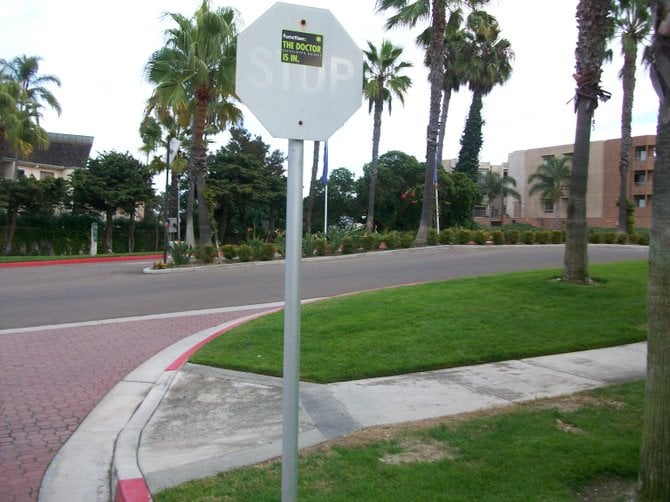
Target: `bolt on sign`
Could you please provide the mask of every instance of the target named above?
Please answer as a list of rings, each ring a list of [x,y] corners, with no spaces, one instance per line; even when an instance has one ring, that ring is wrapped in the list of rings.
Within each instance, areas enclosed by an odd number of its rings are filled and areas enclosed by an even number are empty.
[[[363,53],[329,10],[277,2],[239,35],[237,46],[236,91],[242,101],[273,136],[279,138],[325,141],[362,105]]]

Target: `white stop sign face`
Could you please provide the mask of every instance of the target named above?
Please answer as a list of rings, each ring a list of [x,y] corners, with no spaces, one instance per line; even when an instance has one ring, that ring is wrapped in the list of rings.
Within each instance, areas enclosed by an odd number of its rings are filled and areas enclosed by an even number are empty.
[[[363,54],[329,10],[289,4],[277,3],[261,16],[237,37],[236,93],[273,137],[280,138],[326,141],[360,106],[362,101],[363,67]]]

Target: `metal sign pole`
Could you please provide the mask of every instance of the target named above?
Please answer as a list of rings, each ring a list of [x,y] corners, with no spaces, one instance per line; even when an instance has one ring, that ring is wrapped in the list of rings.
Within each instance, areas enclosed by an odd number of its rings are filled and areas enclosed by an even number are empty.
[[[292,502],[297,501],[299,392],[299,360],[300,350],[301,290],[302,230],[303,203],[302,198],[302,182],[304,162],[304,140],[289,139],[286,233],[285,284],[285,310],[284,333],[282,422],[282,502]]]

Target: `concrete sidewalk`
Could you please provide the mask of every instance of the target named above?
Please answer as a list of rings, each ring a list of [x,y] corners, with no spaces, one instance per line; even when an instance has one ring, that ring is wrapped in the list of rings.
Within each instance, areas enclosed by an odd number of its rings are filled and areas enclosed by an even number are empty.
[[[43,482],[40,500],[102,500],[106,495],[97,488],[90,472],[80,475],[91,462],[83,452],[92,445],[97,452],[107,451],[87,434],[108,430],[106,445],[118,434],[112,458],[111,497],[128,501],[150,500],[150,494],[183,482],[276,457],[281,454],[281,379],[181,363],[183,354],[193,345],[211,337],[214,333],[209,331],[198,334],[166,350],[131,374],[96,409],[63,449]],[[646,366],[646,343],[637,343],[623,346],[436,371],[323,385],[300,383],[300,447],[314,445],[366,427],[451,415],[577,392],[615,383],[644,378]],[[117,416],[117,425],[105,429],[104,423]]]

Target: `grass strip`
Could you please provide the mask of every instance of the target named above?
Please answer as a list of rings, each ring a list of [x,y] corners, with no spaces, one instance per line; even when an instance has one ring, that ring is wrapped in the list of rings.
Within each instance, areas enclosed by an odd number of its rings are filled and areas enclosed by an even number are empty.
[[[412,501],[435,500],[465,501],[480,500],[627,500],[635,484],[639,460],[644,382],[632,382],[579,394],[494,410],[471,417],[453,417],[396,427],[375,428],[357,433],[303,453],[299,461],[299,499],[306,501]],[[279,501],[281,489],[281,465],[277,460],[263,464],[232,471],[163,491],[154,497],[158,502],[236,500]]]
[[[546,270],[448,281],[369,292],[324,301],[302,307],[300,379],[324,383],[399,374],[588,349],[646,340],[646,305],[647,261],[592,265],[591,272],[598,282],[591,286],[575,285],[556,280],[560,270]],[[282,372],[283,313],[278,313],[246,324],[217,338],[194,354],[191,359],[193,363],[279,376]]]

